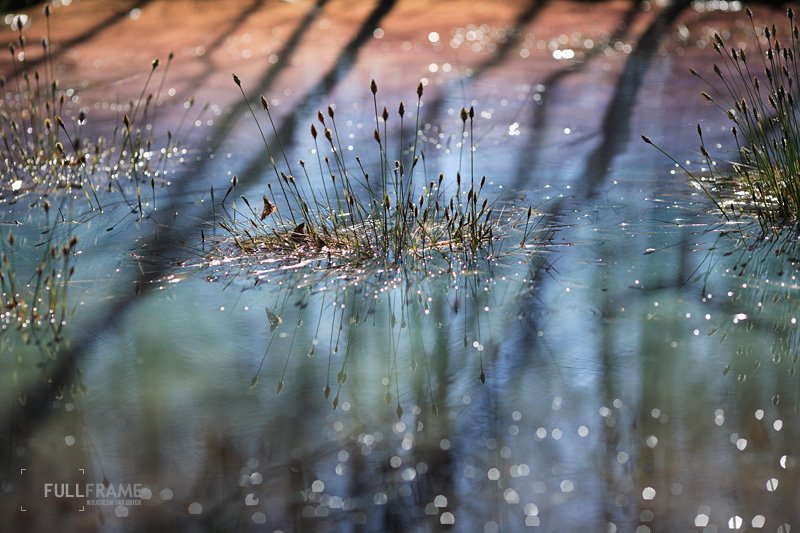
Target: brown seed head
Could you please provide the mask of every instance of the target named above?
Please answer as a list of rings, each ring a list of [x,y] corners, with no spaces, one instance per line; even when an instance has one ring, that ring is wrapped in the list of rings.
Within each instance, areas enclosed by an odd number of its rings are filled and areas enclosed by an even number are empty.
[[[160,62],[161,61],[157,58],[153,60],[152,65],[152,69],[154,70],[159,66]]]
[[[311,134],[314,139],[318,138],[317,137],[317,131],[314,124],[312,124],[310,130],[311,128]]]
[[[401,102],[400,102],[398,110],[398,114],[401,118],[404,116],[405,112],[405,108],[403,103]]]
[[[420,81],[417,88],[417,92],[418,98],[421,98],[423,94],[424,88],[422,81]]]
[[[327,112],[330,117],[333,118],[334,118],[334,110],[332,106],[330,104],[327,108]]]
[[[387,122],[389,117],[389,113],[386,107],[384,107],[381,115],[384,122]]]
[[[261,103],[264,110],[269,111],[269,106],[268,102],[264,96],[262,95],[260,98]]]
[[[376,81],[373,79],[372,78],[370,85],[370,89],[373,95],[374,95],[377,93],[378,89]]]
[[[70,248],[74,248],[77,244],[78,243],[78,239],[77,236],[73,235],[69,241],[69,246]]]
[[[241,87],[241,82],[239,77],[235,74],[233,74],[233,79],[236,85],[240,87]]]

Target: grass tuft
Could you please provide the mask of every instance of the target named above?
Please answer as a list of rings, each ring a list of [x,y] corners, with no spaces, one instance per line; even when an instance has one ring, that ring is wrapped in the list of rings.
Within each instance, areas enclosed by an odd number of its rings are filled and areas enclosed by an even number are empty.
[[[81,190],[90,210],[102,209],[102,191],[116,190],[140,217],[144,215],[144,207],[155,205],[155,183],[163,181],[169,159],[182,155],[179,145],[181,131],[167,132],[167,146],[154,150],[155,121],[162,103],[162,93],[173,54],[163,63],[158,59],[152,60],[146,81],[137,99],[129,103],[120,124],[115,125],[112,133],[91,140],[86,136],[87,110],[73,109],[74,89],[64,89],[56,78],[50,36],[50,9],[46,5],[47,35],[41,40],[42,68],[34,69],[29,66],[21,18],[15,26],[19,37],[8,46],[12,57],[13,77],[9,82],[0,78],[0,196],[13,199],[29,192],[44,195],[61,190]],[[150,183],[153,198],[147,199],[140,183]],[[155,93],[150,91],[160,67],[162,71]],[[188,113],[194,100],[190,100],[185,107]],[[135,192],[128,186],[128,182],[135,182]]]
[[[310,173],[305,161],[298,161],[300,174],[295,174],[279,137],[266,98],[260,98],[276,140],[270,145],[238,77],[234,74],[234,80],[247,104],[261,134],[281,195],[276,197],[269,182],[269,195],[263,195],[263,209],[256,211],[245,197],[246,212],[239,210],[217,223],[232,236],[241,252],[306,257],[340,257],[351,263],[381,259],[401,266],[434,258],[457,259],[464,264],[494,254],[496,242],[513,228],[520,228],[520,246],[524,247],[538,233],[535,212],[531,209],[519,211],[495,208],[497,200],[487,198],[486,176],[476,179],[471,169],[468,183],[457,173],[455,191],[447,193],[443,173],[431,179],[418,167],[421,155],[418,151],[420,107],[424,89],[421,83],[417,88],[416,114],[413,139],[403,139],[406,117],[406,107],[401,102],[397,111],[400,151],[396,159],[392,158],[387,126],[392,118],[387,108],[377,106],[378,86],[374,79],[370,84],[375,120],[374,141],[380,167],[372,175],[364,169],[360,157],[355,157],[355,165],[344,157],[333,106],[317,114],[322,136],[314,124],[310,129],[316,149],[318,174]],[[469,136],[470,165],[472,170],[474,109],[462,109],[462,147]],[[287,169],[279,169],[273,156],[279,150]],[[409,147],[407,156],[402,150]]]
[[[800,121],[798,116],[800,68],[800,32],[793,11],[789,8],[787,14],[789,30],[783,41],[777,34],[776,25],[757,27],[751,10],[747,11],[755,41],[749,49],[757,51],[757,60],[750,59],[744,48],[730,45],[717,33],[711,43],[721,62],[712,66],[716,80],[714,84],[691,67],[688,72],[706,82],[715,96],[702,92],[702,99],[717,106],[732,123],[731,131],[737,146],[740,161],[732,167],[732,179],[723,175],[707,150],[699,124],[697,129],[700,141],[700,151],[708,165],[710,176],[704,179],[694,175],[667,154],[677,164],[703,188],[726,218],[734,214],[754,214],[764,230],[800,221]],[[647,137],[642,136],[644,141],[665,153]],[[717,186],[710,190],[710,182]]]

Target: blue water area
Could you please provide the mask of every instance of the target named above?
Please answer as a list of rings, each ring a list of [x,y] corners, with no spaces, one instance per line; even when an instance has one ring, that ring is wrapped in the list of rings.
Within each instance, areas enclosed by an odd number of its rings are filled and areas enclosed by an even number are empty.
[[[450,51],[436,47],[444,32],[391,33],[408,13],[424,14],[426,4],[378,2],[357,30],[336,29],[345,47],[328,74],[284,87],[272,77],[292,71],[292,61],[270,60],[263,82],[287,101],[271,100],[275,128],[251,95],[276,167],[287,172],[303,158],[310,174],[291,173],[319,195],[332,188],[319,157],[341,158],[379,177],[381,148],[374,142],[375,108],[391,107],[392,118],[376,121],[390,157],[410,165],[416,128],[419,190],[442,172],[441,190],[454,195],[459,172],[465,181],[483,178],[506,231],[493,250],[465,261],[446,254],[419,261],[381,255],[372,260],[286,253],[269,245],[243,253],[219,222],[252,219],[257,232],[278,224],[246,209],[243,194],[259,212],[268,191],[284,214],[289,207],[258,129],[232,81],[221,109],[156,168],[142,162],[137,174],[101,181],[97,201],[83,189],[18,189],[3,195],[4,311],[0,341],[0,398],[3,532],[62,527],[75,530],[364,531],[651,531],[788,530],[796,526],[798,430],[798,242],[790,230],[764,235],[756,223],[725,219],[699,186],[638,136],[644,133],[699,174],[707,171],[694,146],[698,120],[724,167],[731,155],[724,116],[713,115],[683,73],[682,55],[707,36],[706,23],[737,31],[737,15],[710,4],[633,7],[622,15],[605,4],[583,6],[583,37],[557,32],[539,48],[537,39],[571,3],[533,4],[518,14],[516,34],[484,13],[485,26],[450,23]],[[326,4],[257,8],[296,21],[295,30],[339,20]],[[324,129],[315,114],[335,105],[337,151],[313,141],[308,126]],[[463,41],[479,43],[474,67],[448,77]],[[415,106],[420,68],[428,69],[422,107]],[[398,96],[407,102],[403,136],[395,112]],[[149,2],[140,3],[124,24],[147,18]],[[528,205],[533,207],[528,242],[520,246]],[[374,102],[367,81],[386,75]],[[475,107],[474,124],[460,120],[460,107]],[[417,43],[437,61],[409,56]],[[183,115],[173,109],[163,120],[172,126]],[[283,45],[302,48],[286,29]],[[208,68],[229,80],[225,64]]]

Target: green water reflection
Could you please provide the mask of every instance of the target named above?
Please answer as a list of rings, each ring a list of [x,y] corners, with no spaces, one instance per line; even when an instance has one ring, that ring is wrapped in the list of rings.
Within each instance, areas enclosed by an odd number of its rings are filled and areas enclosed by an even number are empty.
[[[571,246],[554,244],[539,254],[509,258],[465,274],[440,271],[428,276],[381,270],[362,277],[330,275],[321,283],[304,270],[283,270],[228,282],[243,266],[211,266],[148,293],[95,342],[88,355],[77,363],[88,391],[67,394],[47,407],[46,415],[9,440],[10,469],[25,468],[12,495],[13,505],[41,504],[41,487],[50,481],[140,483],[150,491],[140,505],[90,509],[124,528],[120,513],[156,525],[290,529],[436,529],[440,527],[510,529],[539,525],[547,529],[672,528],[761,524],[772,529],[794,520],[796,431],[794,421],[798,404],[797,245],[793,236],[762,243],[688,224],[667,224],[633,214],[627,209],[600,207],[595,223],[564,224],[557,230]],[[82,519],[71,499],[60,507],[44,506],[36,520]]]

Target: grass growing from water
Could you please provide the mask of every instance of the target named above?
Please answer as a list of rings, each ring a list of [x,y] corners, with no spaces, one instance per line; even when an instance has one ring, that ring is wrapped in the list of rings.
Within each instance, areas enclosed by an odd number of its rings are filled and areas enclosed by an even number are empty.
[[[737,211],[754,212],[763,229],[800,220],[800,121],[798,114],[800,70],[797,63],[800,59],[800,33],[793,10],[788,8],[789,35],[782,41],[775,24],[761,28],[756,27],[752,12],[748,7],[747,12],[754,35],[753,52],[749,55],[744,48],[729,45],[717,33],[711,43],[722,61],[712,67],[718,83],[711,83],[693,68],[689,71],[709,85],[714,96],[705,92],[701,93],[704,100],[715,104],[733,124],[731,128],[741,161],[733,166],[733,180],[726,180],[709,154],[699,124],[700,150],[708,165],[710,176],[705,180],[688,171],[673,158],[669,157],[693,178],[713,200],[724,216],[735,215]],[[646,143],[654,144],[647,136],[641,136]],[[710,189],[709,181],[717,186]],[[751,55],[757,55],[755,62]]]
[[[294,167],[288,159],[265,98],[260,98],[261,106],[275,135],[277,147],[270,145],[238,77],[234,74],[234,81],[241,91],[261,134],[277,188],[270,183],[261,205],[253,206],[245,196],[241,197],[247,209],[244,216],[234,207],[232,217],[219,223],[232,237],[242,253],[262,251],[282,255],[320,255],[344,257],[351,263],[382,258],[390,263],[403,264],[434,258],[458,258],[467,264],[482,256],[491,256],[496,241],[510,227],[525,227],[520,232],[520,245],[524,246],[534,235],[537,224],[531,208],[525,212],[496,210],[496,201],[485,196],[486,177],[475,178],[473,170],[473,144],[474,110],[462,108],[461,160],[469,136],[469,178],[458,172],[455,178],[455,191],[449,194],[443,185],[444,175],[428,178],[419,144],[419,116],[424,88],[418,85],[415,120],[409,125],[404,104],[400,102],[394,119],[400,132],[398,157],[392,159],[388,131],[391,115],[385,106],[379,112],[377,83],[373,80],[370,86],[374,110],[375,127],[373,136],[380,166],[374,174],[367,173],[360,157],[347,162],[343,151],[333,107],[317,114],[319,125],[311,125],[310,130],[316,149],[317,160],[313,166],[301,160]],[[277,153],[286,166],[286,171],[278,169]],[[232,189],[235,198],[237,180],[234,175]],[[406,137],[408,126],[413,126],[413,133]],[[332,155],[321,156],[323,149]],[[274,223],[264,223],[269,216]]]
[[[23,33],[24,21],[20,16],[13,24],[19,36],[9,46],[14,77],[10,82],[0,78],[0,194],[18,196],[32,191],[43,196],[57,190],[81,190],[90,210],[102,209],[101,191],[116,189],[130,206],[143,216],[149,187],[154,205],[156,184],[165,172],[168,159],[179,152],[180,131],[168,132],[166,146],[154,150],[155,127],[169,66],[174,56],[170,54],[159,80],[156,72],[161,64],[159,59],[153,60],[145,83],[137,99],[129,103],[124,114],[110,133],[91,140],[86,137],[86,111],[74,112],[72,102],[75,95],[74,89],[63,89],[56,77],[50,40],[50,7],[45,5],[44,14],[47,24],[47,37],[42,38],[40,45],[43,60],[41,69],[32,69],[27,58],[31,51]],[[187,114],[193,103],[191,99],[185,107]],[[130,181],[135,183],[135,191],[125,183]]]

